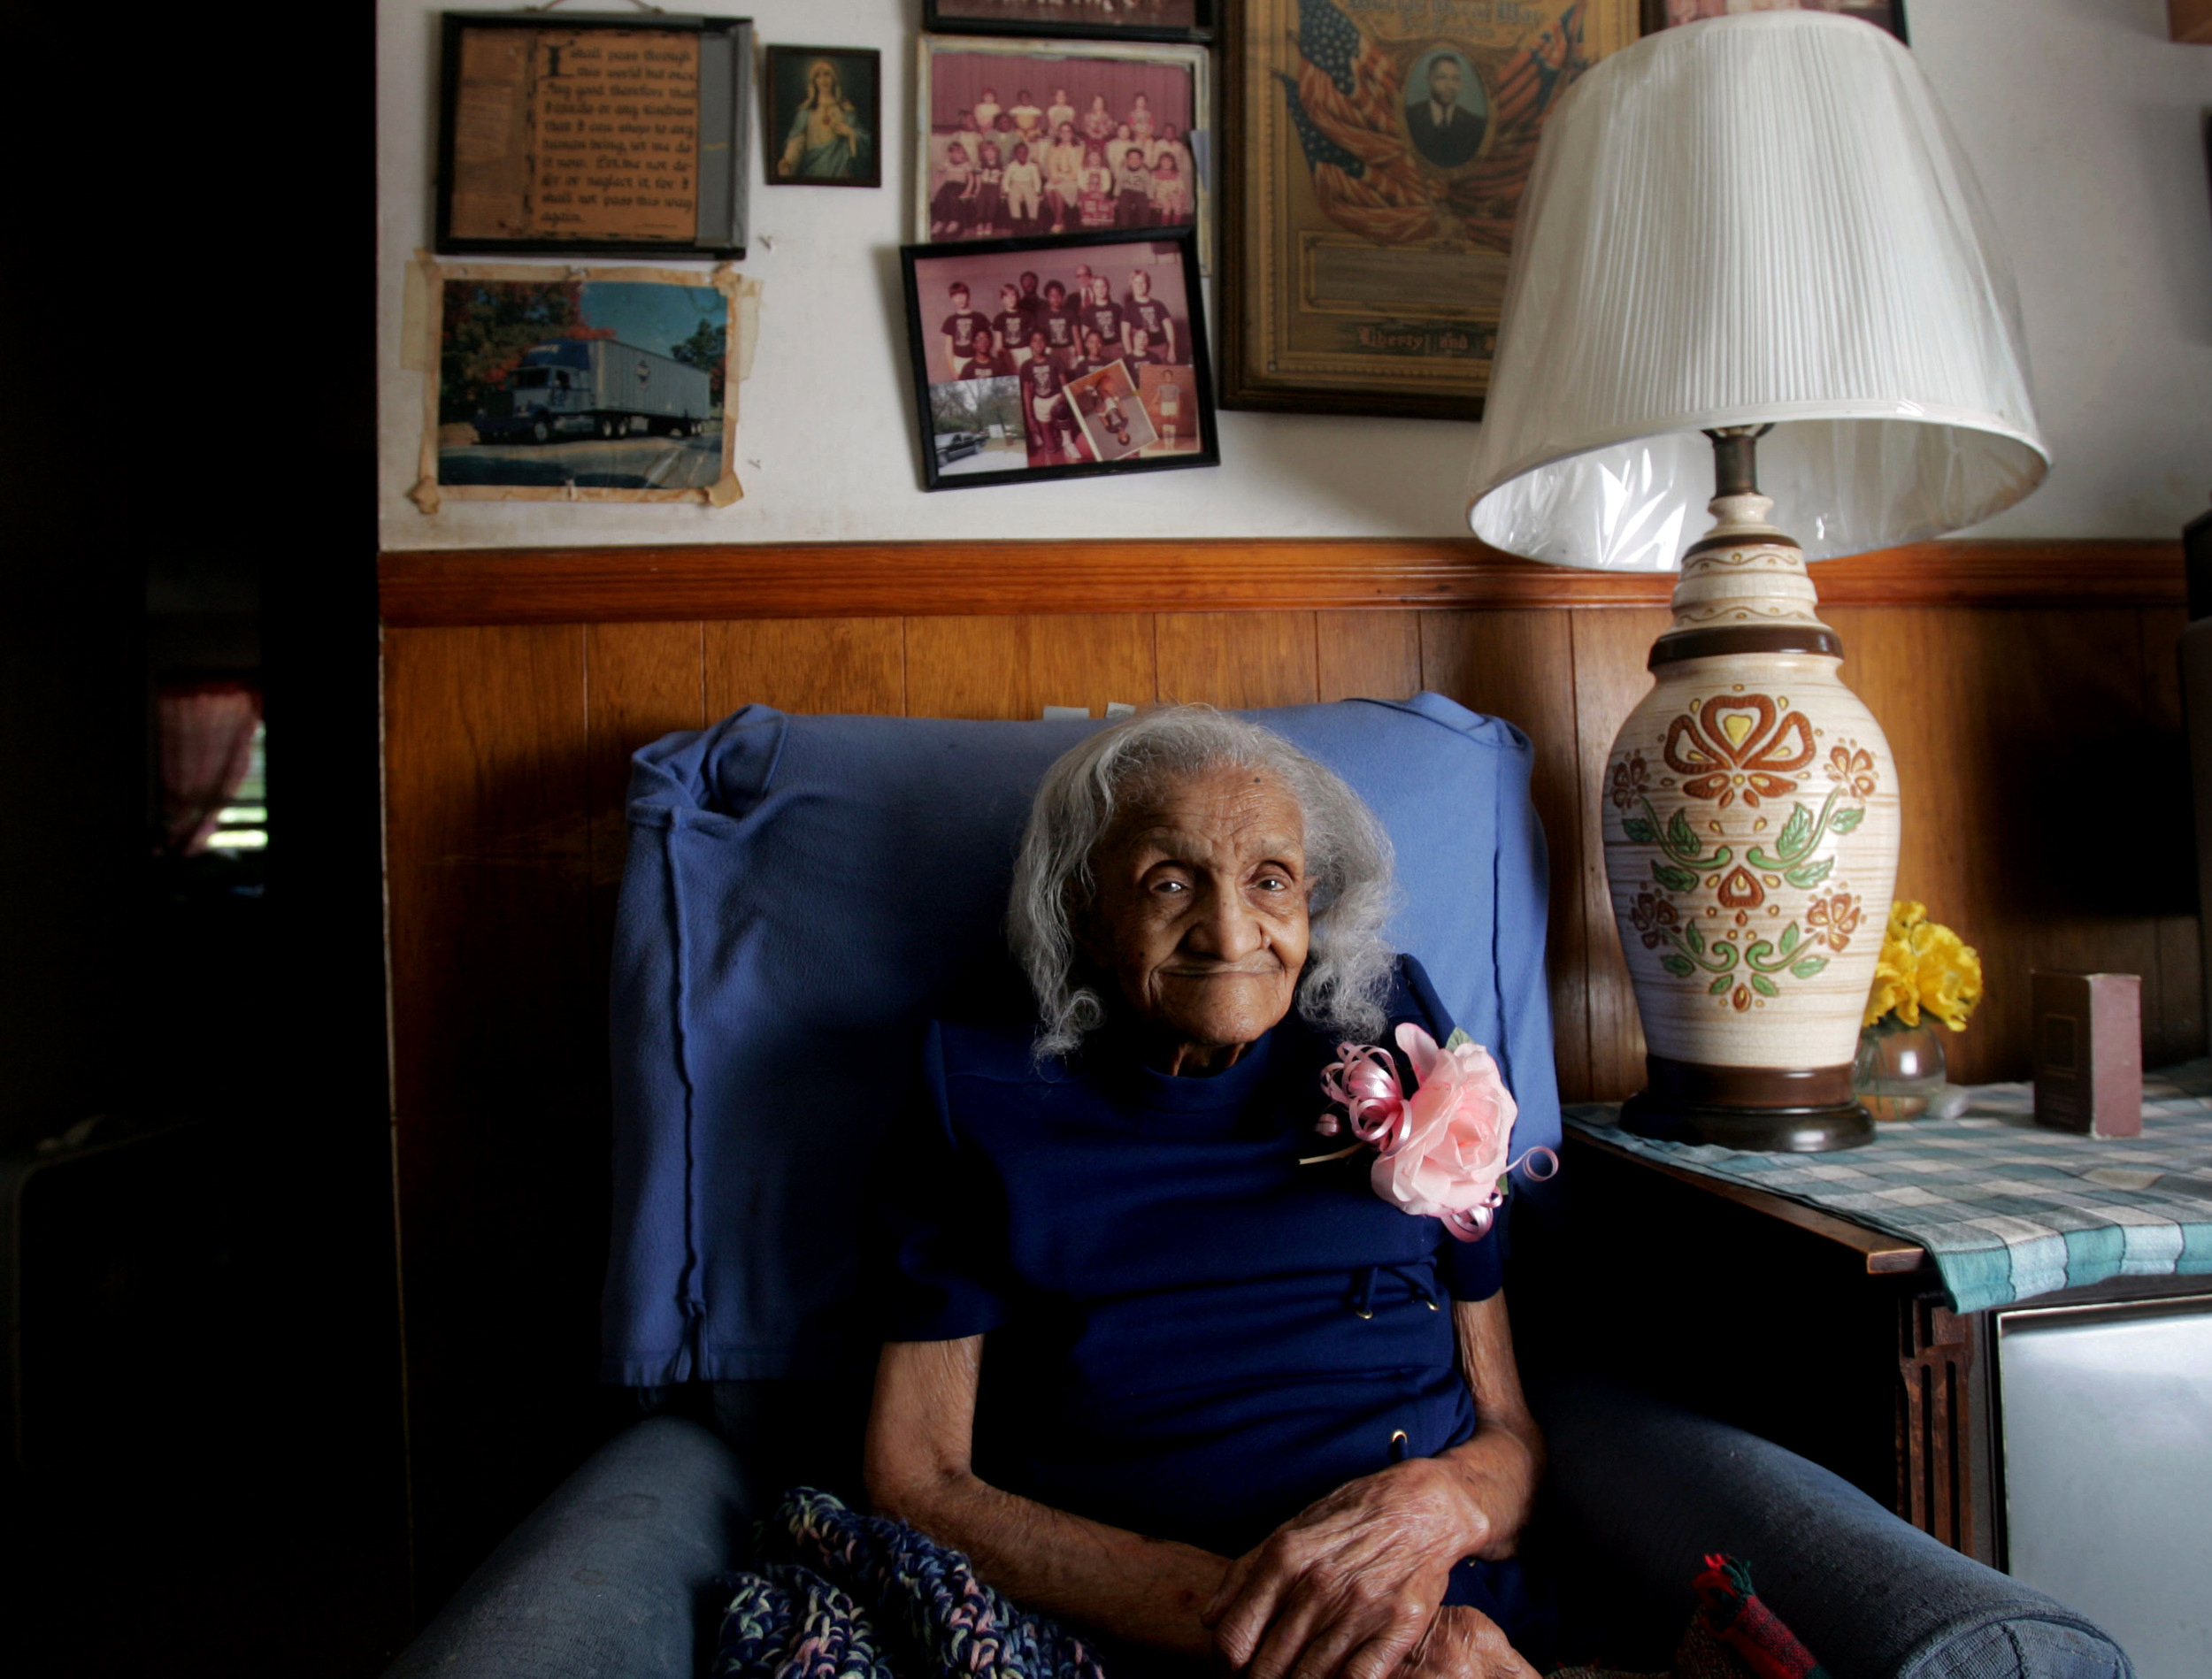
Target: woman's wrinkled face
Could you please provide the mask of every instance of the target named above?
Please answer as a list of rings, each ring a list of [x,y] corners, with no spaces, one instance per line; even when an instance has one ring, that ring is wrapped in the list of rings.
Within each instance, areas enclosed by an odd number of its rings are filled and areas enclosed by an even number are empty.
[[[1225,1063],[1288,1015],[1309,949],[1310,921],[1302,813],[1294,797],[1273,776],[1224,767],[1162,783],[1136,799],[1108,833],[1092,861],[1097,892],[1085,931],[1087,953],[1112,976],[1128,1008],[1166,1037],[1178,1073]]]

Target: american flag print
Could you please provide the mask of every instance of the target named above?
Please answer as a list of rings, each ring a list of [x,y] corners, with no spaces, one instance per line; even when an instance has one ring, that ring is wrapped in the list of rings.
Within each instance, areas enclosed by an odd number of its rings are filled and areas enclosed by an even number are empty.
[[[1420,57],[1428,42],[1385,43],[1369,36],[1332,0],[1299,0],[1298,71],[1282,78],[1289,118],[1306,157],[1319,207],[1336,225],[1379,244],[1399,245],[1445,241],[1509,250],[1515,213],[1532,163],[1543,117],[1563,88],[1586,67],[1579,0],[1505,62],[1489,95],[1490,147],[1479,163],[1447,179],[1424,170],[1404,133],[1405,67]]]

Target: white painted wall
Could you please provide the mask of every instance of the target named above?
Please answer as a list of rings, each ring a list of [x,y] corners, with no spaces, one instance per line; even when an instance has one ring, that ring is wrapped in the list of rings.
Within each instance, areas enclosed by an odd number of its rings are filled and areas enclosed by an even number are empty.
[[[1221,469],[924,494],[919,489],[896,248],[911,226],[907,168],[918,4],[906,0],[702,0],[700,10],[752,15],[764,41],[876,46],[886,53],[886,187],[876,192],[763,187],[756,158],[752,252],[743,268],[764,285],[759,354],[742,397],[737,465],[746,497],[733,507],[455,503],[427,518],[404,499],[416,474],[422,376],[401,370],[401,288],[408,257],[431,242],[437,0],[380,0],[380,335],[382,534],[388,548],[924,538],[1463,535],[1463,488],[1473,428],[1435,422],[1225,413]],[[2167,536],[2202,509],[2212,488],[2212,204],[2200,125],[2212,101],[2212,49],[2167,41],[2164,0],[1910,0],[1914,46],[1974,159],[2019,273],[2042,419],[2057,465],[2043,489],[1978,533],[2014,536]]]

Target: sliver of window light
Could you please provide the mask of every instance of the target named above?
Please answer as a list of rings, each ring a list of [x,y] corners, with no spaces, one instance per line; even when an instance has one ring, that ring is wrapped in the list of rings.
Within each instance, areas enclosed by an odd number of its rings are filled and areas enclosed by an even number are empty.
[[[216,829],[205,847],[210,851],[237,852],[266,850],[269,843],[265,766],[265,723],[257,724],[251,743],[249,770],[229,803],[219,813]]]

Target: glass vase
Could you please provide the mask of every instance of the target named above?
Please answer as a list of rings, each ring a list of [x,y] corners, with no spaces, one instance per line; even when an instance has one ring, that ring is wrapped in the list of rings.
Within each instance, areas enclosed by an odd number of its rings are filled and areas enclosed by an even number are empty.
[[[1919,1024],[1908,1027],[1891,1014],[1862,1031],[1854,1068],[1854,1090],[1876,1121],[1906,1121],[1922,1117],[1942,1092],[1947,1083],[1947,1060],[1939,1025],[1924,1016]]]

